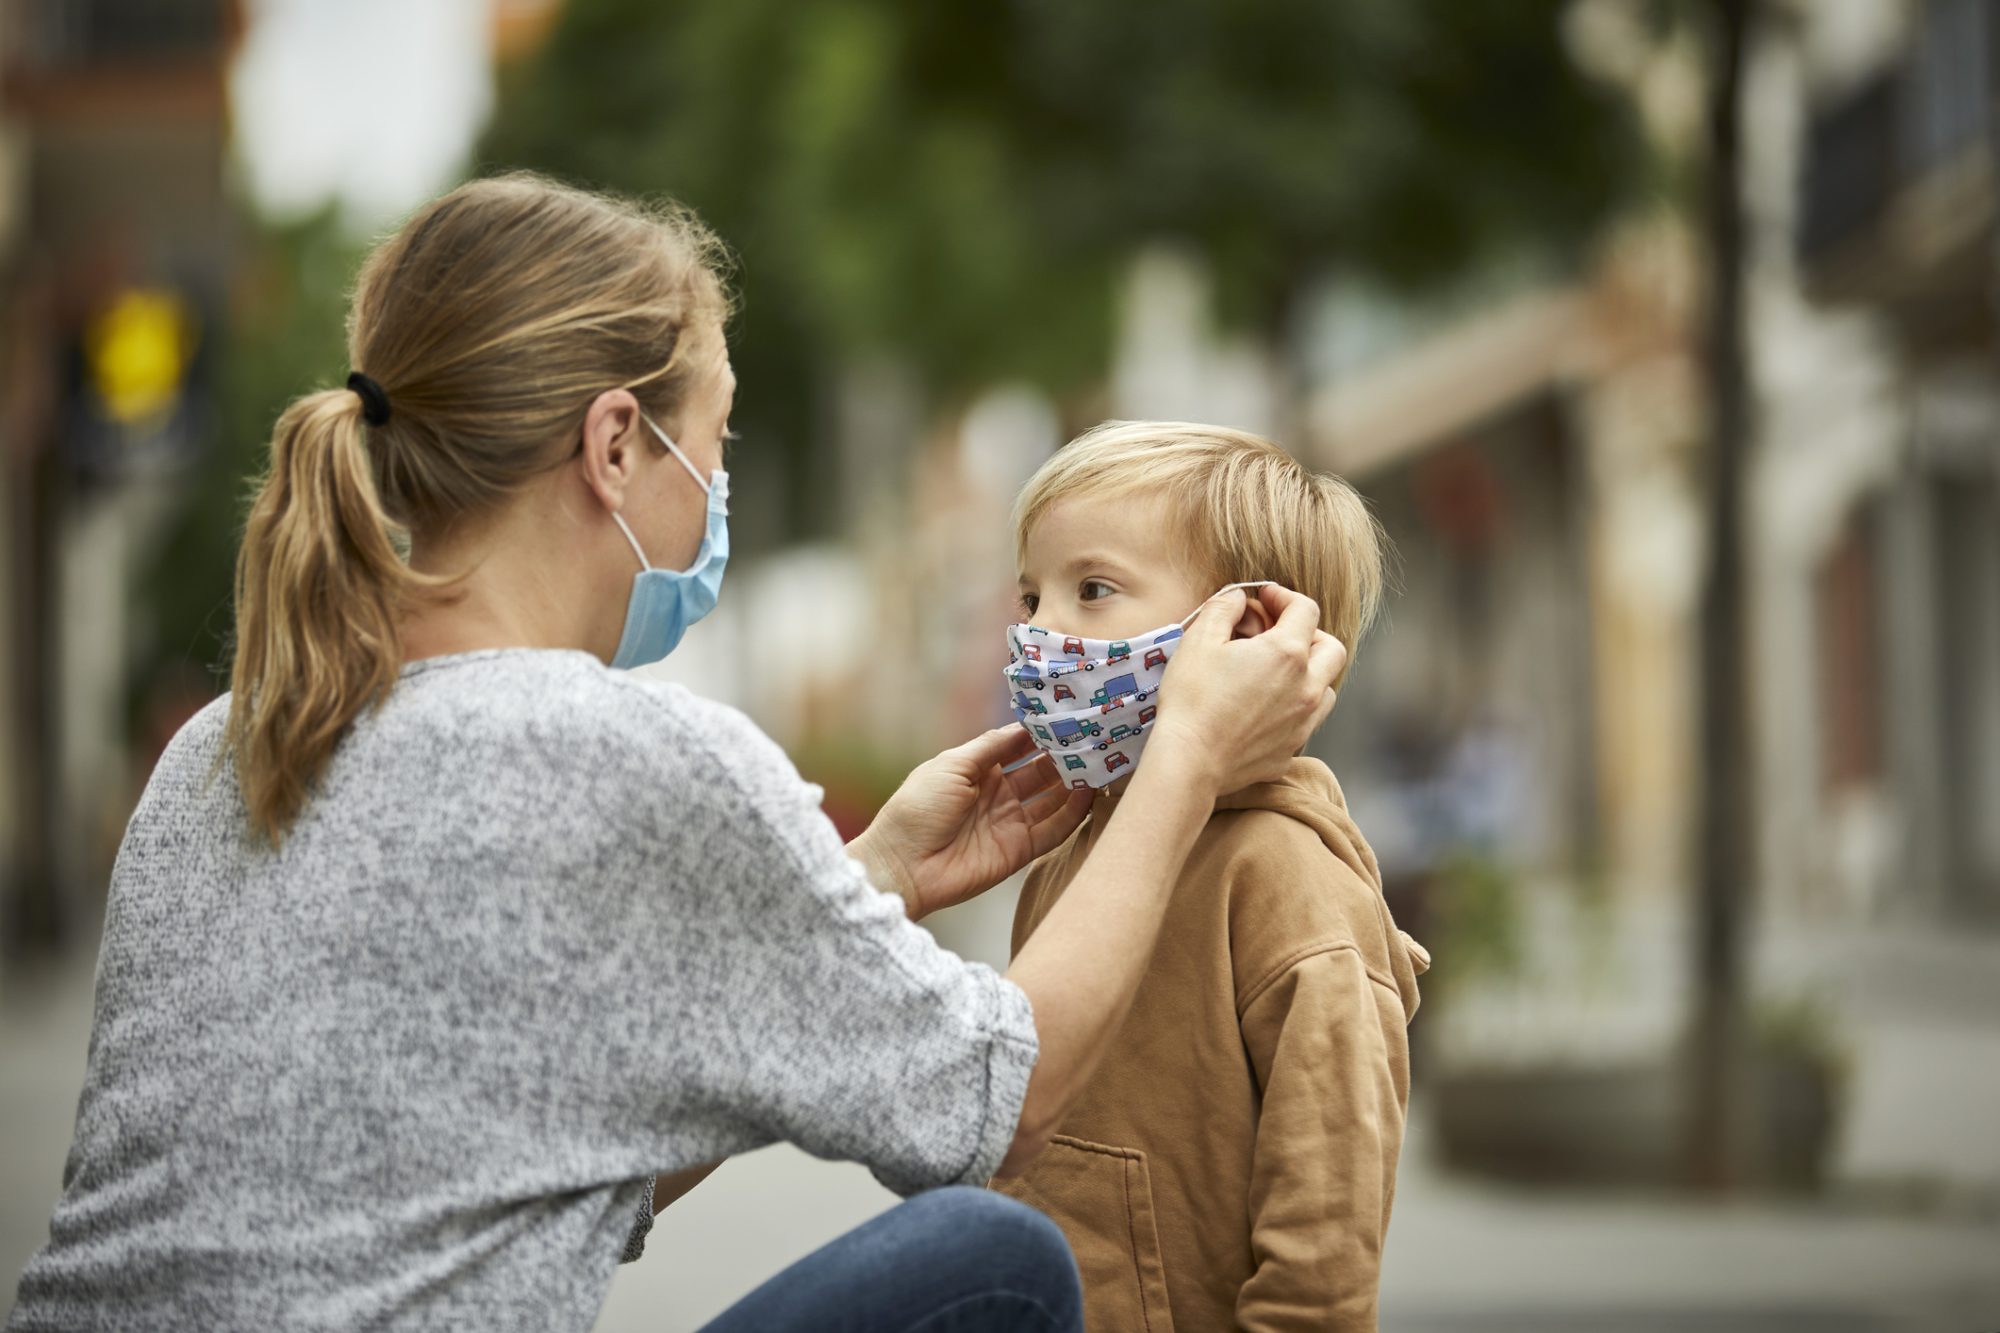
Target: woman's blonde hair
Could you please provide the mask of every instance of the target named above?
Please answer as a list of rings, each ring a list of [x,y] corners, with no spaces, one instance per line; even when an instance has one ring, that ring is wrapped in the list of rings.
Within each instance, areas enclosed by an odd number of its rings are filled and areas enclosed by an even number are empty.
[[[1275,443],[1254,434],[1225,427],[1180,422],[1109,421],[1085,433],[1054,454],[1025,485],[1012,512],[1018,559],[1025,560],[1027,538],[1036,522],[1057,502],[1076,496],[1103,498],[1142,492],[1164,498],[1169,545],[1182,567],[1197,580],[1214,586],[1268,579],[1312,597],[1321,609],[1321,628],[1341,640],[1352,658],[1381,604],[1387,539],[1359,494],[1342,478],[1307,468]]]
[[[381,385],[390,406],[386,422],[367,424],[360,395],[343,387],[295,399],[276,422],[268,467],[249,514],[236,572],[236,637],[227,739],[252,825],[275,843],[295,819],[353,719],[388,695],[402,665],[399,620],[414,594],[447,588],[453,580],[418,574],[403,557],[409,541],[491,513],[528,481],[561,461],[577,441],[588,406],[600,392],[624,386],[670,431],[688,397],[719,372],[729,303],[722,246],[691,213],[675,205],[645,206],[518,174],[471,182],[426,205],[369,255],[359,273],[347,325],[349,364]]]

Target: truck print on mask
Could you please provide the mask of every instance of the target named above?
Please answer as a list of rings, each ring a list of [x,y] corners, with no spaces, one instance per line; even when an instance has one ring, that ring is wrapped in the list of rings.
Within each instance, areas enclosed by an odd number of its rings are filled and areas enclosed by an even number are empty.
[[[1128,697],[1144,699],[1147,694],[1139,689],[1137,676],[1134,672],[1107,679],[1091,696],[1091,702],[1101,708],[1108,708],[1113,701],[1121,701]]]
[[[1093,738],[1101,733],[1101,725],[1088,718],[1079,719],[1073,716],[1052,719],[1049,728],[1057,745],[1068,746],[1080,739]]]

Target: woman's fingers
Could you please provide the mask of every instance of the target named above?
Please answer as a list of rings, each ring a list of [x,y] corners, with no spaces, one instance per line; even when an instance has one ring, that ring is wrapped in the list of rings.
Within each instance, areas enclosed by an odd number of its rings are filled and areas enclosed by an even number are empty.
[[[1345,666],[1346,648],[1318,628],[1322,610],[1311,597],[1273,585],[1257,589],[1260,605],[1272,622],[1264,631],[1242,639],[1233,638],[1243,604],[1230,604],[1227,617],[1204,607],[1185,636],[1189,641],[1176,653],[1161,691],[1163,722],[1171,712],[1174,726],[1191,731],[1191,741],[1217,759],[1215,775],[1226,792],[1280,774],[1330,708],[1329,688]],[[1260,700],[1260,706],[1245,710],[1245,699]]]
[[[1226,642],[1231,636],[1246,603],[1248,592],[1241,588],[1230,588],[1214,595],[1200,606],[1183,631],[1183,650],[1189,638],[1201,642]]]
[[[1329,689],[1345,668],[1348,658],[1348,650],[1342,642],[1326,632],[1315,629],[1309,656],[1308,680],[1311,687],[1320,690]]]
[[[1068,790],[1060,786],[1052,786],[1019,803],[1030,824],[1046,818],[1066,801]]]
[[[1322,725],[1337,703],[1337,690],[1327,689],[1311,715],[1307,734],[1309,736]]]
[[[1052,761],[1045,756],[1038,754],[1035,759],[1005,773],[1008,790],[1015,799],[1024,803],[1040,792],[1052,788],[1059,788],[1059,781]]]
[[[1320,610],[1316,602],[1310,597],[1275,584],[1268,584],[1259,590],[1266,610],[1276,610],[1276,621],[1267,632],[1303,647],[1314,642],[1314,636],[1323,632],[1319,630]]]
[[[1030,824],[1031,844],[1034,856],[1040,856],[1060,845],[1071,835],[1089,813],[1091,806],[1091,793],[1086,790],[1058,788],[1068,799],[1048,799],[1038,802],[1043,808],[1031,814]]]
[[[1346,646],[1335,637],[1322,631],[1316,631],[1308,663],[1307,691],[1317,691],[1308,720],[1305,734],[1307,738],[1320,727],[1335,706],[1337,695],[1334,684],[1346,667],[1348,656]]]
[[[981,770],[994,765],[1006,766],[1036,748],[1033,739],[1019,723],[1012,723],[1005,726],[991,730],[946,752],[964,760],[975,768]]]

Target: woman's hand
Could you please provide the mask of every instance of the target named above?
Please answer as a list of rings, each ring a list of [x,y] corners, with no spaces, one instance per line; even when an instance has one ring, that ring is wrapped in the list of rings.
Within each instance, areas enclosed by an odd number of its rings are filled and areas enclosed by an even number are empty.
[[[1280,776],[1335,704],[1333,685],[1347,661],[1347,650],[1337,639],[1318,629],[1319,609],[1312,598],[1268,583],[1257,590],[1269,628],[1244,639],[1231,637],[1245,615],[1248,593],[1234,588],[1212,598],[1191,621],[1161,683],[1157,734],[1148,742],[1147,763],[1161,768],[1160,749],[1174,753],[1173,766],[1208,783],[1216,797]]]
[[[876,886],[900,893],[913,920],[976,896],[1067,839],[1088,812],[1090,792],[1067,789],[1048,756],[1039,754],[1025,729],[1014,723],[942,753],[914,770],[847,850],[867,867]],[[1004,768],[1031,754],[1033,761],[1009,772]]]

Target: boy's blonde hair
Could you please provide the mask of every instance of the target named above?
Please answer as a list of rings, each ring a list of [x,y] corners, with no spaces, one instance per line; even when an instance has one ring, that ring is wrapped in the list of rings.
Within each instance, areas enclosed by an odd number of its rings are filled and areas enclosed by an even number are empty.
[[[1018,560],[1025,560],[1026,540],[1035,523],[1058,501],[1083,495],[1094,499],[1146,491],[1165,499],[1176,558],[1189,573],[1213,585],[1269,579],[1314,598],[1321,611],[1321,628],[1339,638],[1352,656],[1380,606],[1387,540],[1360,495],[1340,477],[1307,468],[1275,443],[1245,431],[1201,424],[1151,421],[1111,421],[1094,428],[1058,451],[1026,484],[1015,503],[1013,518]]]

